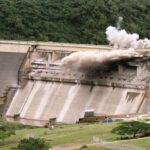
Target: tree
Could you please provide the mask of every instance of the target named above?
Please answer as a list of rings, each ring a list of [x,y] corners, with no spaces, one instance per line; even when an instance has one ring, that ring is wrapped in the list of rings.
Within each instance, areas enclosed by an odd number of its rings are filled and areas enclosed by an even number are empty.
[[[32,40],[62,42],[81,43],[106,44],[107,40],[106,41],[105,29],[110,25],[115,26],[119,16],[123,17],[123,22],[121,28],[125,29],[131,33],[139,33],[141,38],[150,37],[149,27],[150,21],[150,1],[148,0],[98,0],[72,0],[74,1],[66,0],[43,0],[45,1],[37,0],[0,0],[0,39],[17,40]]]
[[[18,147],[19,150],[48,150],[48,149],[50,146],[46,143],[44,139],[36,138],[30,138],[28,139],[23,139],[19,142]]]
[[[13,122],[8,122],[0,119],[0,140],[5,140],[3,139],[10,137],[8,136],[14,135],[16,130],[20,130],[26,128],[30,128],[30,129],[35,127],[20,124],[14,122],[12,123]]]
[[[150,124],[145,123],[143,122],[135,121],[131,121],[129,122],[123,122],[118,126],[111,130],[113,131],[110,132],[120,135],[126,136],[130,137],[128,136],[133,136],[134,139],[137,135],[138,134],[146,136],[146,133],[147,135],[150,131]]]
[[[3,140],[8,137],[15,134],[15,131],[11,129],[6,126],[0,125],[0,139]]]

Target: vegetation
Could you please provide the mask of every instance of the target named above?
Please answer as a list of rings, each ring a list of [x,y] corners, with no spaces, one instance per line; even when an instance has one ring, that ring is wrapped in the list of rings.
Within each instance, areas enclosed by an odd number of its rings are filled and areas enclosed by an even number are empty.
[[[150,21],[150,1],[148,0],[91,0],[43,0],[45,1],[37,0],[0,0],[0,39],[17,40],[32,40],[62,42],[81,43],[85,43],[104,44],[107,42],[105,36],[105,30],[107,26],[112,25],[116,26],[117,21],[119,16],[122,16],[124,20],[122,26],[125,29],[130,32],[135,32],[139,33],[141,38],[150,37],[149,27]]]
[[[150,147],[150,138],[148,137],[146,138],[135,139],[131,140],[123,141],[122,144],[130,145],[136,147],[141,148],[145,149],[144,148],[148,150]]]
[[[19,150],[48,150],[48,149],[50,146],[46,143],[44,139],[36,138],[30,138],[28,139],[23,139],[19,142],[18,147]]]
[[[122,135],[125,136],[129,136],[127,137],[133,136],[134,139],[137,135],[144,136],[146,136],[150,134],[150,124],[143,122],[135,121],[131,121],[129,122],[122,122],[119,126],[115,127],[112,131],[112,133],[115,133],[122,136]]]
[[[16,133],[15,132],[15,131],[11,129],[1,125],[0,128],[0,139],[3,140],[8,137]]]
[[[42,138],[47,141],[46,142],[52,146],[54,146],[62,144],[73,144],[78,143],[83,144],[94,143],[94,141],[92,141],[94,135],[94,137],[98,137],[102,140],[106,140],[111,141],[116,139],[116,135],[112,134],[111,133],[112,128],[116,127],[116,123],[111,123],[105,124],[99,123],[96,123],[92,124],[85,124],[67,125],[63,125],[55,126],[54,129],[43,128],[39,128],[27,129],[16,130],[16,134],[10,137],[5,140],[5,145],[0,145],[0,149],[6,150],[10,150],[12,148],[16,148],[20,140],[25,139],[23,138],[33,137],[38,138]]]
[[[10,136],[15,134],[15,130],[24,128],[25,126],[20,124],[5,122],[7,121],[0,120],[0,139],[3,140],[9,137]]]
[[[12,123],[1,120],[0,121],[0,145],[4,145],[5,144],[4,140],[8,138],[12,135],[15,135],[15,132],[18,130],[28,128],[29,129],[34,128],[36,127],[27,126],[16,123]],[[6,142],[7,144],[7,139]]]
[[[9,122],[2,120],[0,120],[0,128],[1,126],[9,130],[18,130],[27,128],[31,129],[29,128],[35,128],[35,127],[27,125],[25,125],[13,122]]]
[[[112,122],[114,123],[100,123],[86,124],[66,125],[62,125],[56,126],[52,129],[46,128],[35,128],[37,127],[32,128],[24,126],[24,128],[16,128],[15,135],[6,138],[2,145],[1,143],[0,145],[0,149],[7,150],[14,149],[18,150],[18,144],[22,141],[29,138],[29,137],[33,137],[36,139],[42,138],[47,143],[52,147],[63,144],[67,144],[72,145],[79,144],[81,149],[94,150],[98,149],[105,150],[109,150],[109,148],[106,148],[105,145],[92,145],[97,141],[93,140],[99,138],[99,142],[102,143],[104,142],[107,145],[118,139],[120,136],[111,132],[113,129],[120,126],[120,124],[118,123]],[[126,145],[137,147],[143,147],[147,148],[149,145],[150,147],[149,136],[146,140],[146,138],[138,140],[138,139],[122,141],[123,140],[116,142],[121,145],[119,146]],[[133,137],[133,134],[129,134],[129,136],[132,135]],[[89,146],[87,147],[83,146],[85,145]],[[116,148],[114,147],[114,149],[118,149]],[[11,125],[14,126],[14,124]],[[146,144],[145,145],[145,146],[142,145]],[[137,133],[136,136],[138,135]],[[142,141],[144,142],[139,142]]]

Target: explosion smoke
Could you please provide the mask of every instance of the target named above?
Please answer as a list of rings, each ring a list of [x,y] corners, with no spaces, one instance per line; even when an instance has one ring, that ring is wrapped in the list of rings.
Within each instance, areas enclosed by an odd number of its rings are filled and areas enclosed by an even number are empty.
[[[103,52],[76,52],[71,54],[63,59],[62,60],[62,66],[65,66],[63,67],[79,70],[83,70],[91,68],[96,68],[108,63],[117,61],[121,60],[125,60],[134,57],[141,57],[142,55],[135,51],[136,50],[130,49],[128,50],[115,50]]]
[[[135,33],[131,34],[128,33],[124,30],[119,30],[115,27],[110,26],[106,29],[106,33],[108,41],[113,45],[115,50],[108,51],[104,52],[76,52],[64,58],[61,63],[64,67],[72,69],[81,70],[92,68],[96,68],[108,63],[116,61],[125,60],[131,58],[142,57],[142,55],[136,51],[135,50],[135,49],[140,48],[149,48],[150,46],[150,40],[146,39],[142,40],[137,40],[139,39],[139,35]],[[126,47],[126,50],[122,50],[125,49]]]
[[[114,46],[115,49],[130,48],[138,49],[141,48],[150,48],[150,40],[146,39],[148,38],[142,39],[139,40],[139,35],[136,33],[131,34],[126,32],[123,28],[123,30],[118,30],[116,27],[110,26],[106,29],[107,40],[111,43],[110,44]]]
[[[118,30],[121,29],[121,24],[123,20],[123,17],[119,16],[118,18],[117,27]]]

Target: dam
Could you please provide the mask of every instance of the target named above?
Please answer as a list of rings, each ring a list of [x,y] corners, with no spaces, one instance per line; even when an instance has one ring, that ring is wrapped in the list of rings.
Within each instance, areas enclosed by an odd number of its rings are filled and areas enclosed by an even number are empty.
[[[139,49],[138,52],[143,55],[142,57],[130,58],[126,60],[119,60],[95,69],[91,69],[87,71],[80,71],[73,69],[68,69],[61,67],[61,60],[72,53],[79,51],[97,51],[100,53],[104,51],[109,51],[113,48],[109,46],[68,44],[64,43],[40,42],[28,42],[6,41],[0,41],[0,50],[1,72],[0,76],[1,86],[1,97],[5,97],[5,99],[1,106],[1,112],[6,119],[11,121],[15,120],[25,124],[43,126],[52,118],[56,118],[56,123],[76,123],[79,119],[84,117],[85,111],[92,109],[96,115],[106,114],[107,115],[148,114],[150,105],[149,96],[150,57],[149,49]],[[9,90],[5,91],[9,86]]]

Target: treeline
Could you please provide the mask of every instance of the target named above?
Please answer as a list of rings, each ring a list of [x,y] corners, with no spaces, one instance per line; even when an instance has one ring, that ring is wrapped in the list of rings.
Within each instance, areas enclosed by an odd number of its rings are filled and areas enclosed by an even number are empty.
[[[101,44],[106,44],[106,40],[105,31],[106,27],[110,25],[116,26],[117,21],[119,16],[123,16],[123,22],[120,28],[125,28],[129,32],[134,32],[139,33],[141,39],[142,38],[146,37],[150,38],[150,0],[42,0],[0,0],[0,39],[15,40],[29,40],[46,41],[63,42],[78,43]]]

